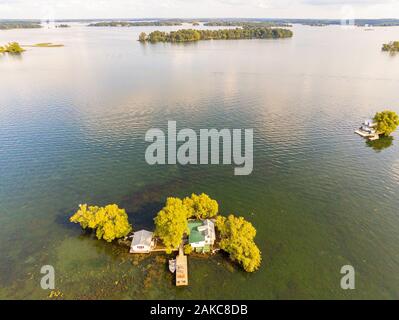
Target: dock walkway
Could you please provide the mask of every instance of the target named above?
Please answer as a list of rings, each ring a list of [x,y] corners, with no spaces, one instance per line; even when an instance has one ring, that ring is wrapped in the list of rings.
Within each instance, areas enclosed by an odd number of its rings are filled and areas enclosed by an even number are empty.
[[[177,257],[176,258],[176,286],[187,286],[188,284],[188,268],[187,257],[188,256],[184,255],[183,245],[181,245],[179,249],[179,253]]]

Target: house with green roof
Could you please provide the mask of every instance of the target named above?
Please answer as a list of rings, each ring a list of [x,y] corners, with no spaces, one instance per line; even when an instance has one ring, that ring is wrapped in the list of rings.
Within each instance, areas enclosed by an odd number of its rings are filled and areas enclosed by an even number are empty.
[[[211,248],[214,243],[216,238],[215,231],[215,225],[213,221],[208,219],[206,220],[189,220],[188,225],[190,231],[188,239],[189,243],[193,249],[197,252],[202,253],[210,252]]]

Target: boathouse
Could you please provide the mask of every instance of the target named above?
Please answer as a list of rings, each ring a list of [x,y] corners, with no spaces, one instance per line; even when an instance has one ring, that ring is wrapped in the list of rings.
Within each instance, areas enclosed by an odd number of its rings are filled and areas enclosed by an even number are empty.
[[[152,249],[153,249],[155,245],[155,241],[153,235],[153,233],[145,230],[141,230],[134,233],[132,242],[131,244],[130,253],[150,253]]]

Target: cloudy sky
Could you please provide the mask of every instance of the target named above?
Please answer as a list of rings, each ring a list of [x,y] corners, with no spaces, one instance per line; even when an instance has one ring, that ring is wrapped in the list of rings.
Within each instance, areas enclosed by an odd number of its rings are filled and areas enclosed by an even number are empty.
[[[399,18],[399,0],[0,0],[0,19],[15,18],[55,19],[66,18],[129,18],[162,17],[166,18],[179,17],[183,18],[198,17],[253,17],[276,18],[340,18],[348,12],[352,12],[355,18]]]

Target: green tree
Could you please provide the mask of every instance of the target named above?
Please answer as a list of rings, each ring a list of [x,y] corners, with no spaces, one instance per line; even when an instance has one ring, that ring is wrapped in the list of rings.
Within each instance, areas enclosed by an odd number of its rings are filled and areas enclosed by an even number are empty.
[[[383,44],[382,49],[382,51],[387,51],[393,53],[399,52],[399,41],[393,41],[395,42],[386,43],[388,44]]]
[[[189,233],[188,223],[187,219],[188,219],[189,212],[181,199],[171,197],[167,199],[165,207],[160,211],[154,220],[155,224],[155,235],[159,237],[162,241],[166,248],[167,253],[171,253],[173,249],[177,249],[181,243],[183,238],[184,234]]]
[[[219,232],[221,239],[219,243],[220,248],[228,253],[233,261],[236,261],[242,265],[245,271],[249,272],[253,272],[259,269],[261,262],[261,253],[254,241],[256,234],[256,230],[251,223],[247,221],[242,217],[235,217],[234,215],[230,215],[226,218],[219,215],[216,219],[216,226]]]
[[[217,201],[212,199],[206,194],[202,193],[201,195],[192,194],[191,197],[187,197],[183,200],[183,204],[187,207],[189,218],[194,217],[198,219],[208,219],[214,217],[218,214],[219,207]]]
[[[377,131],[382,133],[383,135],[388,136],[396,130],[396,129],[399,125],[399,118],[397,114],[393,111],[385,110],[387,111],[377,112],[374,118],[377,124]]]
[[[132,231],[132,228],[128,221],[128,217],[124,209],[120,209],[116,204],[108,205],[104,207],[92,206],[88,206],[85,204],[79,206],[79,210],[70,218],[71,222],[80,224],[83,229],[89,228],[95,230],[97,238],[106,240],[107,242],[111,242],[115,239],[124,237]]]
[[[193,249],[191,245],[190,244],[186,244],[185,246],[184,244],[184,254],[189,255],[193,252]]]
[[[12,42],[5,46],[5,52],[12,54],[19,54],[25,51],[17,42]]]

